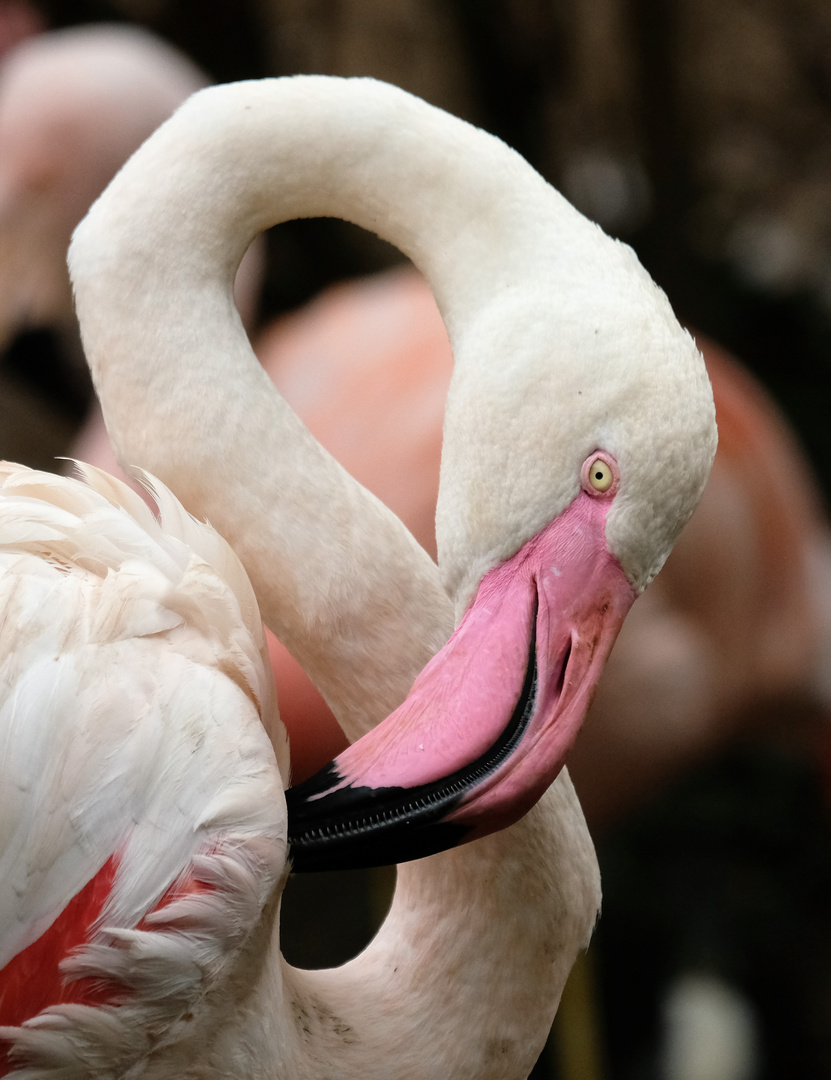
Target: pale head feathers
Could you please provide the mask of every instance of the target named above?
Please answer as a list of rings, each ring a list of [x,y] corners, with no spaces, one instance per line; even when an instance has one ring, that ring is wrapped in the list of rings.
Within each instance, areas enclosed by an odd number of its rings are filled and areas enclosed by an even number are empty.
[[[716,433],[712,393],[702,359],[690,335],[678,325],[667,300],[640,265],[633,252],[562,204],[550,229],[548,258],[534,262],[526,279],[488,299],[473,319],[453,334],[456,368],[447,403],[437,534],[443,582],[463,611],[484,572],[510,555],[567,507],[579,491],[581,463],[594,451],[603,448],[618,458],[621,486],[607,517],[607,541],[634,587],[640,592],[659,570],[701,495],[715,453]],[[581,244],[571,236],[565,261],[558,239],[565,229],[585,234]],[[553,201],[563,201],[549,188]]]

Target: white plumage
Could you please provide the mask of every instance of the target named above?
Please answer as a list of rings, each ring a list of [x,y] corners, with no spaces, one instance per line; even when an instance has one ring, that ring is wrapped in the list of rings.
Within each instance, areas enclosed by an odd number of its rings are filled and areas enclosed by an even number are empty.
[[[98,925],[106,927],[85,950],[65,963],[65,973],[94,972],[137,990],[133,1003],[109,1017],[111,1061],[127,1062],[147,1038],[147,1020],[176,1017],[220,977],[229,945],[249,934],[284,867],[286,826],[283,781],[264,727],[276,732],[276,706],[256,601],[245,574],[229,546],[210,528],[193,520],[161,485],[154,483],[162,525],[131,489],[95,469],[83,468],[85,483],[6,464],[0,467],[0,646],[2,660],[0,786],[0,968],[43,934],[67,904],[114,856],[119,868]],[[162,901],[168,889],[188,874],[216,885],[209,895],[186,895],[174,906]],[[40,1051],[78,1042],[89,1018],[97,1031],[103,1019],[76,1014],[74,1036],[62,1034],[56,1011],[48,1047],[35,1038]],[[144,920],[158,929],[136,937],[135,927]],[[287,746],[279,744],[283,774],[287,776]],[[17,1046],[28,1045],[25,1032],[14,1035]],[[187,935],[180,932],[176,920],[187,920]],[[144,954],[136,965],[133,947]]]

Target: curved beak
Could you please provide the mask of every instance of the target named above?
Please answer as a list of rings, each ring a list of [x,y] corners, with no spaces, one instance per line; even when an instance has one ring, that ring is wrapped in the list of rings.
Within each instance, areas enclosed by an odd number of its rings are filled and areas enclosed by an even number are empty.
[[[482,579],[476,597],[449,641],[418,676],[407,699],[394,713],[314,776],[287,791],[291,856],[295,872],[390,864],[423,857],[508,826],[525,814],[557,776],[583,721],[603,665],[635,595],[618,561],[607,550],[605,535],[606,504],[582,492],[560,516]]]

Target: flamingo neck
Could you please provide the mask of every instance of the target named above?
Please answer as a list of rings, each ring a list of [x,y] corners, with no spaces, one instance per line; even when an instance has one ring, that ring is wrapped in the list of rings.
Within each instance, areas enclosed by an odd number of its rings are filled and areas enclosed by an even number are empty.
[[[98,253],[101,259],[121,265],[128,277],[136,270],[161,270],[175,296],[216,281],[227,292],[234,272],[253,237],[281,221],[305,217],[338,217],[377,233],[406,253],[428,278],[450,328],[470,323],[502,291],[533,280],[536,263],[551,271],[551,244],[555,243],[563,281],[593,256],[593,246],[608,259],[608,238],[581,216],[515,152],[495,137],[390,86],[373,80],[301,76],[245,82],[211,88],[193,96],[141,151],[142,169],[129,168],[110,187],[130,212],[110,235],[117,249]],[[115,201],[114,193],[97,206],[78,236],[94,232]],[[73,260],[77,277],[79,238]]]
[[[75,233],[70,262],[85,350],[119,461],[155,472],[194,514],[208,518],[238,552],[253,582],[267,625],[286,643],[334,707],[349,739],[357,738],[398,704],[416,675],[453,629],[434,566],[397,519],[332,461],[274,390],[255,358],[233,303],[232,283],[240,258],[254,235],[276,221],[311,213],[334,213],[371,225],[385,205],[383,231],[406,248],[413,223],[394,228],[395,195],[391,176],[375,177],[375,197],[361,193],[373,160],[383,160],[385,142],[396,124],[382,107],[376,123],[359,124],[354,117],[365,110],[354,94],[372,99],[377,83],[344,84],[344,101],[332,96],[328,81],[302,78],[223,87],[221,95],[198,94],[140,150]],[[327,91],[320,102],[309,101],[320,81]],[[309,112],[315,116],[314,139],[309,139]],[[395,154],[386,171],[395,172]]]
[[[406,688],[452,627],[436,636],[435,608],[441,601],[434,571],[398,522],[335,466],[273,389],[256,361],[232,300],[232,280],[252,236],[280,221],[310,215],[338,216],[375,231],[402,249],[426,273],[450,331],[457,363],[448,408],[448,421],[439,520],[468,521],[464,492],[473,487],[467,456],[481,396],[483,352],[493,348],[493,320],[525,325],[536,321],[499,305],[538,301],[541,287],[548,305],[566,304],[573,277],[592,278],[594,252],[608,261],[607,240],[501,141],[383,83],[298,77],[216,87],[197,94],[140,149],[91,210],[72,240],[70,262],[84,346],[110,435],[122,464],[138,464],[166,481],[192,512],[208,518],[238,551],[255,586],[266,622],[294,653],[333,705],[350,738],[355,738],[397,705],[399,677],[387,674],[398,665]],[[478,559],[470,553],[470,527],[460,543],[447,542],[446,580],[473,579],[523,541],[493,512],[497,538],[485,536]],[[547,520],[574,495],[564,489],[538,512]],[[451,438],[451,414],[467,413],[464,437]],[[350,621],[374,626],[355,643]],[[349,565],[349,596],[343,596],[343,564]],[[495,470],[485,463],[485,484]],[[484,444],[478,456],[498,450]],[[332,640],[320,640],[329,625]]]
[[[208,1053],[217,1077],[251,1077],[266,1080],[285,1075],[307,1080],[335,1074],[343,1080],[386,1080],[390,1072],[416,1080],[452,1075],[455,1080],[492,1080],[528,1075],[546,1040],[567,975],[578,953],[588,942],[599,905],[599,884],[593,848],[570,781],[565,772],[523,821],[499,834],[421,862],[400,866],[393,906],[377,936],[359,957],[339,968],[313,972],[291,968],[280,957],[276,931],[256,986],[236,1007]]]

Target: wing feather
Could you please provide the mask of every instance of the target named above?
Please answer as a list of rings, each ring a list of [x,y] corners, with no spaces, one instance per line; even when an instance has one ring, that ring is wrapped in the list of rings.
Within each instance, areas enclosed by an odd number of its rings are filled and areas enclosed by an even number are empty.
[[[23,1027],[0,1029],[11,1045],[10,1060],[30,1065],[20,1076],[88,1076],[101,1038],[124,1066],[147,1049],[147,1032],[160,1030],[202,995],[253,928],[283,872],[285,851],[284,783],[264,727],[277,730],[276,706],[256,602],[241,565],[221,537],[186,513],[165,489],[153,482],[164,513],[163,528],[138,496],[106,475],[85,469],[85,483],[0,463],[0,1021],[3,1015],[3,972],[35,945],[107,865],[114,867],[111,886],[92,926],[84,926],[80,950],[56,959],[63,977],[112,987],[112,1004],[67,993]]]

